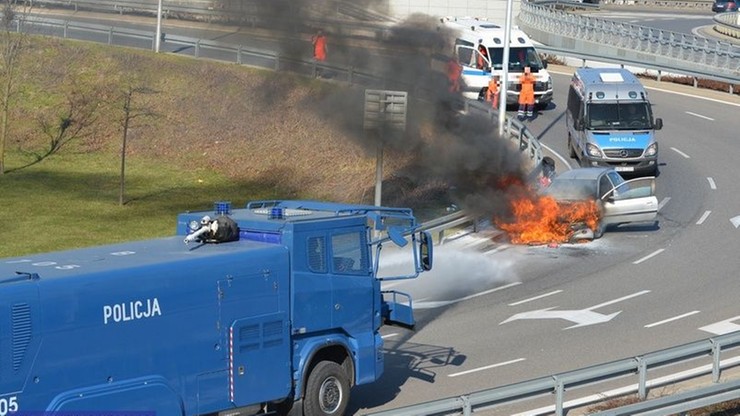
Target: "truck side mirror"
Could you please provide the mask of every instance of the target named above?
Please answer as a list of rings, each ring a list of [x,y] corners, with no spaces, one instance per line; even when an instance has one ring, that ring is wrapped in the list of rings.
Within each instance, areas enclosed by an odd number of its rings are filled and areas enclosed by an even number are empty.
[[[662,129],[663,125],[663,123],[662,118],[656,118],[655,121],[655,130],[659,130]]]
[[[424,271],[428,271],[432,269],[433,263],[433,243],[432,238],[430,232],[426,231],[422,231],[419,235],[420,244],[419,246],[420,254],[421,266]]]

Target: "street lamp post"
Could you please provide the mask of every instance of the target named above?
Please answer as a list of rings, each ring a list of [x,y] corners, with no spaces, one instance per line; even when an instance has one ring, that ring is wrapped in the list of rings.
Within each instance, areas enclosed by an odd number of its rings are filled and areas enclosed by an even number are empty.
[[[502,62],[502,68],[503,72],[502,76],[499,101],[498,124],[498,132],[500,137],[504,137],[504,127],[507,99],[508,84],[509,62],[510,51],[511,25],[513,4],[513,0],[507,0],[504,41],[504,46]]]
[[[161,28],[162,6],[162,0],[158,0],[157,15],[157,19],[155,39],[155,53],[159,53],[160,49],[161,37]]]

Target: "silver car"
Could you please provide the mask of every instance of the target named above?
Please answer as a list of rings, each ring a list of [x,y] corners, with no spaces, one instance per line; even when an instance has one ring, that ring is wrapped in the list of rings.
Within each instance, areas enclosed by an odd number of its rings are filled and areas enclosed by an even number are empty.
[[[655,193],[655,177],[643,177],[627,181],[616,171],[610,167],[590,167],[573,169],[562,173],[554,178],[549,186],[543,190],[544,194],[552,197],[560,204],[571,202],[589,200],[595,200],[601,214],[596,229],[588,230],[592,233],[591,238],[600,238],[608,225],[628,223],[656,221],[658,207],[658,203]],[[587,238],[590,236],[581,236]]]

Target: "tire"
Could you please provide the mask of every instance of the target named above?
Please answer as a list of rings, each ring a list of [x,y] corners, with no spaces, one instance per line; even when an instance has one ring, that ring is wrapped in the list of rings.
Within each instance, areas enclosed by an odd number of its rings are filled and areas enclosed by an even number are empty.
[[[600,221],[597,226],[595,230],[593,230],[593,236],[594,240],[599,239],[603,236],[606,227],[605,226],[602,221]]]
[[[342,416],[348,406],[350,395],[350,386],[348,377],[341,365],[331,361],[322,361],[315,366],[308,377],[303,404],[303,408],[304,416]]]

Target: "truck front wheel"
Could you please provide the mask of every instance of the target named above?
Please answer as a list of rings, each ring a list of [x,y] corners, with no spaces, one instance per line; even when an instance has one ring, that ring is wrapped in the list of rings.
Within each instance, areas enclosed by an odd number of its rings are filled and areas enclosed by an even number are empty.
[[[317,364],[311,372],[308,378],[306,388],[303,404],[304,416],[316,416],[335,415],[339,416],[343,415],[347,407],[349,401],[350,391],[349,381],[346,373],[340,365],[331,361],[322,361]]]

